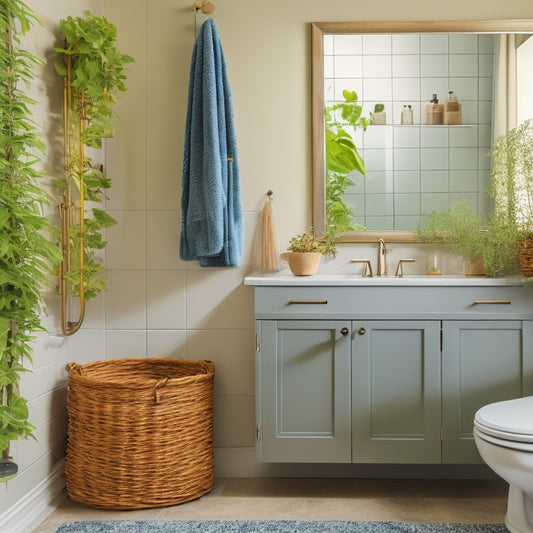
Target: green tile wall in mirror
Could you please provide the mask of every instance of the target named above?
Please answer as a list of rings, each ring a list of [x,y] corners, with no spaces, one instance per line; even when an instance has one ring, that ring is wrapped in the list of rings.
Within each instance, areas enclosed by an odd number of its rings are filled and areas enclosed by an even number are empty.
[[[384,238],[390,241],[410,241],[414,239],[413,232],[431,211],[443,209],[462,197],[473,210],[483,213],[492,208],[485,194],[490,174],[490,159],[487,155],[495,137],[532,116],[533,56],[533,20],[504,20],[500,21],[376,22],[312,23],[313,203],[313,224],[318,232],[324,231],[333,220],[336,194],[348,210],[349,223],[354,229],[343,234],[342,241],[369,242]],[[449,98],[458,100],[460,112],[437,116]],[[354,170],[358,155],[362,158],[367,174]],[[340,144],[349,148],[349,153],[337,153]],[[375,114],[377,104],[384,104],[384,113]],[[364,119],[374,117],[374,123],[364,128]],[[435,94],[440,104],[428,108]],[[444,108],[452,112],[458,105],[450,104]],[[509,71],[514,81],[509,83]]]

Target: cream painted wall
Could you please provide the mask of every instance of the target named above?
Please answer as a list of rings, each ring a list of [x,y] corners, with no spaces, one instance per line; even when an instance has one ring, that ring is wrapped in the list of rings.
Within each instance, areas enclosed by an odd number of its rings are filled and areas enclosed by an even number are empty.
[[[254,464],[254,344],[253,291],[241,283],[251,270],[250,252],[257,219],[268,189],[274,190],[278,236],[282,250],[293,234],[302,232],[311,221],[310,52],[309,22],[353,20],[413,20],[533,18],[533,5],[530,0],[451,0],[435,3],[420,0],[359,2],[340,0],[334,3],[319,0],[217,1],[214,16],[224,49],[234,100],[239,149],[246,235],[246,259],[242,268],[205,268],[178,260],[180,217],[180,180],[189,67],[194,37],[193,0],[30,0],[28,4],[45,17],[46,27],[34,35],[39,55],[50,59],[58,19],[88,7],[107,16],[118,28],[119,48],[136,58],[128,83],[129,89],[116,107],[121,117],[116,137],[106,143],[105,169],[114,182],[105,206],[120,223],[107,232],[108,245],[105,258],[110,290],[88,304],[87,317],[82,330],[67,340],[52,336],[40,342],[35,359],[36,374],[24,381],[24,392],[32,397],[32,417],[39,422],[39,444],[24,440],[13,447],[25,470],[9,484],[0,484],[0,514],[46,477],[60,458],[64,447],[64,363],[68,361],[87,362],[108,357],[158,356],[213,360],[216,368],[215,424],[216,468],[218,476],[260,475],[269,473]],[[51,138],[60,108],[59,93],[49,66],[39,79],[39,107],[49,142],[48,167],[58,172],[62,158],[62,144]],[[323,270],[347,269],[349,256],[374,257],[373,246],[345,245],[337,261],[323,265]],[[391,266],[400,254],[424,258],[425,250],[398,244],[390,249]],[[47,326],[52,334],[58,330],[56,297],[51,293]],[[459,268],[452,261],[447,268]]]

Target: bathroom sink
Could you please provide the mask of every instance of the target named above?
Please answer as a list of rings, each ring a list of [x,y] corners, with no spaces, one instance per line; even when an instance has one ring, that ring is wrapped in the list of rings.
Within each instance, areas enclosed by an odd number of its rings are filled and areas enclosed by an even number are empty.
[[[452,276],[438,275],[406,275],[402,277],[388,276],[376,277],[363,277],[351,274],[316,274],[312,276],[293,276],[288,269],[280,272],[264,274],[256,273],[246,277],[244,281],[245,285],[298,286],[459,286],[487,286],[517,284],[522,283],[523,279],[519,277],[511,278],[468,277],[459,275]]]

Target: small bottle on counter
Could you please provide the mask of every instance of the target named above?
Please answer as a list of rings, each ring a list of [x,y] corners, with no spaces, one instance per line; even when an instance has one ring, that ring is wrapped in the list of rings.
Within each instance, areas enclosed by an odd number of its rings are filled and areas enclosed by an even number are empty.
[[[427,124],[434,125],[442,125],[444,122],[444,104],[440,104],[436,93],[433,93],[431,102],[427,106]]]
[[[413,123],[413,113],[411,105],[404,105],[403,108],[401,116],[401,124],[404,125],[412,125]]]
[[[461,105],[453,91],[449,91],[447,98],[447,100],[444,105],[444,124],[451,125],[460,125],[462,122],[462,118]]]

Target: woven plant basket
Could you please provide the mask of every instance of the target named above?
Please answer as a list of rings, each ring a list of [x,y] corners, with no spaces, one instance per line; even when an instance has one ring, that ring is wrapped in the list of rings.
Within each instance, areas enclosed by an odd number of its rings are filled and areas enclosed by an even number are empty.
[[[519,255],[519,261],[521,273],[526,277],[533,277],[533,238],[528,238],[521,242],[520,246]]]
[[[68,375],[68,439],[65,469],[67,490],[71,499],[96,508],[133,509],[168,506],[198,498],[211,490],[214,482],[213,435],[213,398],[214,366],[211,362],[150,358],[109,360],[80,365],[74,363],[67,365]]]

